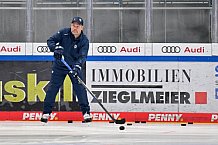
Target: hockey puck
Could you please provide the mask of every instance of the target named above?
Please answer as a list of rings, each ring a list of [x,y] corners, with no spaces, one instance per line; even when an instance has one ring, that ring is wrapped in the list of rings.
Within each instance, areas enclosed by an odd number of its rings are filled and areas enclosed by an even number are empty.
[[[120,130],[124,130],[126,128],[124,126],[120,126],[119,128]]]
[[[181,124],[181,126],[186,126],[186,124]]]
[[[73,123],[73,121],[72,120],[68,120],[68,123]]]
[[[133,124],[131,123],[127,123],[128,126],[131,126]]]

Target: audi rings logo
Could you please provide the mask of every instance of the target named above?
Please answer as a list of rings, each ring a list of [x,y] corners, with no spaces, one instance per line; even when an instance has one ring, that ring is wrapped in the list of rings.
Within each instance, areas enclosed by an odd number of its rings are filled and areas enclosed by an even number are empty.
[[[38,46],[37,49],[38,52],[41,53],[49,53],[50,52],[50,48],[49,50],[48,46]]]
[[[99,46],[97,49],[98,52],[101,53],[115,53],[117,50],[118,49],[114,46]]]
[[[165,53],[179,53],[181,50],[182,49],[178,46],[163,46],[162,48],[162,52]]]

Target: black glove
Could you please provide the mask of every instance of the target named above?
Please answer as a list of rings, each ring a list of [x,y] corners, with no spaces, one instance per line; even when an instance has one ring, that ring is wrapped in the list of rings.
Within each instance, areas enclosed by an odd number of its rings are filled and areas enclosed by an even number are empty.
[[[80,73],[81,69],[80,65],[74,65],[72,69],[72,73],[73,77],[78,77],[76,76]]]
[[[55,58],[59,60],[61,60],[64,50],[65,49],[61,46],[56,46],[54,52],[54,58]]]

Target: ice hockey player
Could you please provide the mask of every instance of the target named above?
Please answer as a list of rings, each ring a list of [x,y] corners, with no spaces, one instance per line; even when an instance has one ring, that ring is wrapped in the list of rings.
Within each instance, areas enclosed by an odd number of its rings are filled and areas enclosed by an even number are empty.
[[[80,17],[74,17],[71,22],[71,27],[62,29],[52,36],[47,40],[47,44],[51,52],[54,52],[54,57],[55,59],[52,68],[51,78],[44,102],[43,114],[41,120],[42,123],[47,123],[53,107],[55,102],[55,98],[65,78],[69,71],[65,65],[61,61],[62,56],[64,56],[65,61],[71,66],[73,71],[71,75],[69,75],[71,80],[73,84],[74,92],[76,93],[78,100],[83,116],[85,122],[91,122],[92,120],[90,113],[90,108],[88,100],[87,95],[86,89],[79,83],[76,77],[77,75],[81,78],[83,78],[82,68],[86,60],[88,52],[89,46],[89,40],[83,32],[83,19]]]

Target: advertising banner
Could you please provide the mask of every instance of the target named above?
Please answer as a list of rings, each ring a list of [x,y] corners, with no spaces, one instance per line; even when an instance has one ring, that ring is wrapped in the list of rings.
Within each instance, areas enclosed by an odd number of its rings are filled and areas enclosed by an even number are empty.
[[[47,47],[47,43],[33,43],[32,55],[34,56],[38,55],[49,56],[53,56],[53,52],[50,52],[50,50],[48,46]],[[92,55],[92,43],[90,43],[89,46],[89,50],[88,55]]]
[[[102,103],[111,111],[130,112],[217,112],[218,98],[215,92],[217,90],[216,86],[216,73],[217,63],[199,62],[146,62],[114,61],[92,61],[87,63],[87,75],[86,82],[88,86]],[[93,98],[89,97],[93,111],[100,111],[99,106]]]
[[[93,43],[93,51],[93,56],[144,56],[145,54],[145,43]]]
[[[32,55],[51,55],[49,56],[53,55],[53,52],[50,52],[50,50],[48,46],[47,47],[47,43],[33,43],[33,46]]]
[[[145,123],[150,122],[157,122],[162,123],[160,122],[171,123],[190,123],[188,124],[195,123],[218,123],[218,114],[216,113],[189,113],[181,112],[177,113],[173,112],[110,112],[110,116],[111,115],[116,119],[125,118],[127,122]],[[4,120],[23,121],[39,121],[42,116],[42,112],[32,111],[9,111],[7,112],[0,112],[0,121]],[[59,112],[53,111],[50,116],[49,121],[79,121],[83,121],[82,113],[80,112],[67,112],[57,111]],[[112,120],[109,116],[109,115],[104,112],[91,112],[91,114],[93,121],[97,122],[98,121],[107,121],[112,122]]]
[[[0,62],[1,71],[0,72],[0,110],[3,111],[41,111],[43,108],[43,103],[46,93],[50,79],[52,62],[25,62],[21,61],[19,62]],[[66,77],[64,83],[56,97],[56,101],[55,105],[53,109],[55,111],[80,111],[80,109],[76,98],[73,94],[72,85],[69,77]]]
[[[168,43],[158,44],[152,43],[148,44],[144,43],[90,43],[89,55],[86,64],[86,83],[88,88],[95,94],[98,99],[112,115],[115,119],[125,118],[129,121],[164,122],[201,122],[218,123],[218,116],[217,112],[218,100],[218,58],[213,55],[217,55],[216,44],[203,44]],[[52,63],[51,60],[47,61],[42,61],[43,58],[52,58],[53,53],[50,52],[46,43],[0,43],[0,52],[1,58],[0,65],[1,69],[0,74],[0,120],[24,120],[31,121],[40,119],[43,106],[43,102],[49,83]],[[77,99],[73,92],[73,87],[69,77],[66,77],[64,83],[56,97],[53,115],[51,120],[55,121],[70,120],[81,121],[82,117]],[[110,117],[105,113],[93,97],[88,92],[88,98],[90,103],[92,116],[94,121],[111,121]],[[20,57],[17,55],[22,55],[22,59],[18,61],[9,58]]]
[[[218,43],[90,43],[89,46],[89,50],[88,55],[91,56],[210,56],[215,55],[216,57],[218,50],[217,52],[216,46],[217,48]],[[22,43],[10,42],[8,43],[0,43],[0,55],[21,55],[46,56],[50,56],[54,54],[50,52],[50,51],[47,45],[47,43]]]
[[[0,55],[25,55],[26,53],[25,54],[26,50],[25,43],[13,43],[9,42],[11,43],[0,43]]]
[[[218,43],[212,43],[212,55],[217,56],[218,56]]]
[[[211,52],[212,47],[210,43],[153,43],[153,55],[156,56],[211,56],[212,52],[212,50]]]

